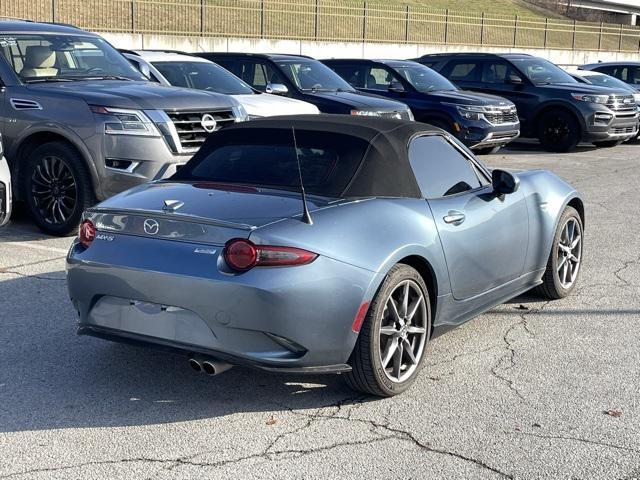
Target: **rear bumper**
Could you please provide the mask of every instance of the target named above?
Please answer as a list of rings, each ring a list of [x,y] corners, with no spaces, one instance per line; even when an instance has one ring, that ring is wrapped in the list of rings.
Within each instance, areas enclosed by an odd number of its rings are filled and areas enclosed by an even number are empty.
[[[67,279],[70,298],[79,315],[78,333],[106,337],[118,341],[134,340],[143,344],[164,346],[188,355],[195,353],[269,370],[304,371],[343,371],[358,336],[350,329],[355,316],[376,277],[376,273],[321,256],[311,264],[289,268],[255,268],[240,275],[224,271],[219,247],[215,254],[198,254],[193,251],[203,245],[115,234],[111,240],[97,239],[87,251],[74,243],[67,258]]]

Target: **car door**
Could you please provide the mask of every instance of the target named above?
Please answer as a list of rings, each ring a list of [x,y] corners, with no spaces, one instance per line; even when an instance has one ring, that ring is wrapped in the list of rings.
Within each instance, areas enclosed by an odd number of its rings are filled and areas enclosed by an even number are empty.
[[[419,136],[412,140],[409,147],[409,158],[414,173],[435,220],[446,260],[453,296],[457,301],[477,296],[520,277],[523,273],[528,244],[528,214],[523,193],[518,191],[508,195],[496,195],[485,172],[466,151],[449,138],[439,134]]]

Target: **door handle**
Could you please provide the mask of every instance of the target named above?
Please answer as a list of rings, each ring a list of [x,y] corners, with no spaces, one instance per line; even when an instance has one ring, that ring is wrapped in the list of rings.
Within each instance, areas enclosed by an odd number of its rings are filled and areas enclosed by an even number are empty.
[[[448,224],[458,225],[462,223],[463,223],[466,218],[465,214],[461,212],[452,210],[447,213],[448,214],[443,217],[444,222]]]

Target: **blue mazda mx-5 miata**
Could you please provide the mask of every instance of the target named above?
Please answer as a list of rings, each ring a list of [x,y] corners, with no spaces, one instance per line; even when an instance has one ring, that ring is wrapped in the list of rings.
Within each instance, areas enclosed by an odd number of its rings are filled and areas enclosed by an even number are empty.
[[[426,341],[488,309],[533,288],[549,298],[563,298],[574,288],[581,265],[584,206],[580,196],[571,186],[553,174],[542,170],[514,174],[501,170],[488,171],[465,147],[441,130],[413,121],[337,116],[276,117],[238,124],[211,135],[199,152],[171,178],[136,187],[89,209],[68,255],[68,288],[79,317],[78,333],[119,341],[157,346],[189,355],[191,367],[213,375],[236,364],[283,372],[342,373],[353,388],[381,396],[399,394],[413,382],[424,361]]]

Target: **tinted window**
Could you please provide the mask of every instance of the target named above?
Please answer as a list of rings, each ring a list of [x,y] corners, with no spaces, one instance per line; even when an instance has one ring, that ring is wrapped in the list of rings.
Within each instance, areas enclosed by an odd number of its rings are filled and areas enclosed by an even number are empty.
[[[211,137],[196,156],[182,168],[178,172],[173,178],[177,180],[195,180],[275,188],[295,191],[299,191],[299,174],[291,132],[286,130],[270,129],[254,129],[251,133],[251,138],[247,138],[247,131],[240,130],[221,135],[218,139]],[[311,194],[337,198],[345,190],[361,162],[368,145],[366,141],[346,135],[323,132],[296,130],[296,136],[302,174],[306,191]]]
[[[168,80],[170,85],[216,92],[217,93],[233,95],[248,94],[255,92],[245,83],[225,69],[213,63],[208,62],[176,61],[162,61],[160,62],[153,62],[153,66]]]
[[[365,86],[363,68],[359,66],[355,65],[335,65],[331,67],[331,68],[352,86],[356,88],[364,88]]]
[[[486,83],[501,84],[508,83],[509,74],[518,74],[509,65],[503,62],[486,62],[483,69],[482,78],[482,82]]]
[[[634,90],[628,84],[621,80],[612,76],[606,75],[592,74],[584,73],[580,76],[588,82],[594,85],[602,86],[632,91]]]
[[[463,192],[480,187],[481,183],[469,160],[443,137],[439,135],[431,135],[417,138],[412,141],[409,147],[409,156],[411,165],[423,196],[427,198],[436,198]]]
[[[570,83],[577,83],[577,81],[566,72],[556,65],[544,59],[535,57],[524,57],[520,58],[511,58],[510,61],[514,65],[535,85]]]
[[[445,74],[452,82],[461,81],[477,81],[480,77],[481,64],[469,61],[454,61],[449,64],[445,70]]]
[[[414,63],[401,64],[394,63],[390,65],[397,74],[401,76],[417,90],[421,92],[446,91],[456,90],[456,88],[451,82],[441,75],[433,70],[423,65]]]

